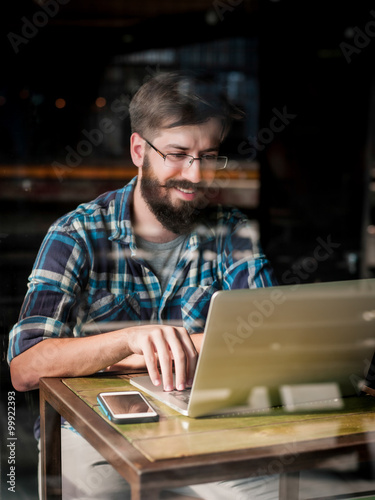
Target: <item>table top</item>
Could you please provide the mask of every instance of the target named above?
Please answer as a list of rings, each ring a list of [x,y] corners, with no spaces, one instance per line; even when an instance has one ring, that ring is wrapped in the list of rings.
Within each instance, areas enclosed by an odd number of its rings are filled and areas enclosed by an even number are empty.
[[[331,441],[333,446],[339,437],[367,434],[375,431],[375,400],[371,397],[347,398],[343,409],[335,410],[291,412],[281,408],[273,408],[264,412],[259,411],[246,416],[216,417],[193,419],[182,415],[160,402],[146,395],[160,415],[160,422],[116,425],[110,422],[101,411],[96,399],[98,392],[121,390],[135,390],[129,382],[129,375],[117,376],[95,377],[64,379],[63,383],[68,387],[113,428],[124,437],[150,461],[233,451],[255,449],[260,447],[281,445],[285,447],[300,444],[310,440],[325,440],[325,446]]]

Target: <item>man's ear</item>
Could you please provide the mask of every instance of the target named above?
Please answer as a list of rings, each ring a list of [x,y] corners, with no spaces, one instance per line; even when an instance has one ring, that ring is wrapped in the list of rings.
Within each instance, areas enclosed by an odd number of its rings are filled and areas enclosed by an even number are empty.
[[[135,166],[139,168],[142,167],[143,163],[144,156],[145,150],[145,141],[138,133],[134,133],[131,135],[130,142],[130,151],[132,160]]]

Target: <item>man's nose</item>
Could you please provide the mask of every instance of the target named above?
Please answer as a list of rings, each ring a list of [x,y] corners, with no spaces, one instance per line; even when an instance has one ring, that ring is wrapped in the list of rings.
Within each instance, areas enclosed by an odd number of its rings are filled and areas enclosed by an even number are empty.
[[[199,158],[195,158],[191,160],[191,165],[187,168],[183,169],[183,177],[193,183],[197,183],[201,181],[202,179],[201,167]]]

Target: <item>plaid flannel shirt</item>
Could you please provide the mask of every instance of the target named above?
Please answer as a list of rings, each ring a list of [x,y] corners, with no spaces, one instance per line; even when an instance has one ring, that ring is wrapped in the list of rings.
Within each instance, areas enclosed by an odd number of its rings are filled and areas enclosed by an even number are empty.
[[[144,261],[141,250],[137,249],[131,223],[131,207],[137,176],[121,190],[105,193],[92,202],[83,204],[54,223],[42,243],[29,280],[28,290],[20,314],[19,320],[10,332],[8,355],[8,361],[46,338],[78,337],[108,331],[114,323],[170,323],[184,326],[190,334],[203,331],[211,297],[216,290],[261,287],[276,284],[270,265],[260,249],[254,229],[248,219],[238,210],[215,207],[207,220],[202,218],[200,224],[188,237],[185,250],[163,294],[157,278]]]

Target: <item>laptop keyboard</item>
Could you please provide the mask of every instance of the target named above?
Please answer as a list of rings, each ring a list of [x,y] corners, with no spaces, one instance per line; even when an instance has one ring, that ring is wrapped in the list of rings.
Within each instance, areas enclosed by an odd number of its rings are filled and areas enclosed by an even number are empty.
[[[171,394],[174,397],[180,401],[184,402],[184,403],[188,404],[191,394],[191,388],[189,388],[182,391],[174,390],[171,391],[167,394]]]

